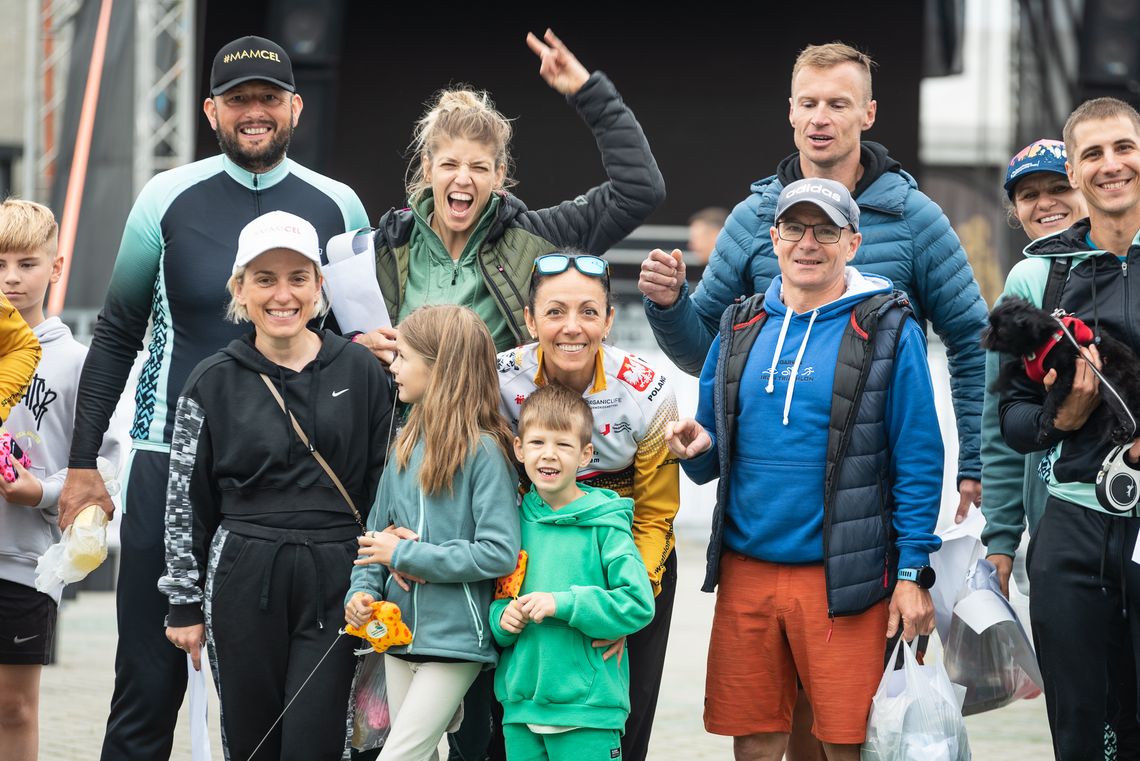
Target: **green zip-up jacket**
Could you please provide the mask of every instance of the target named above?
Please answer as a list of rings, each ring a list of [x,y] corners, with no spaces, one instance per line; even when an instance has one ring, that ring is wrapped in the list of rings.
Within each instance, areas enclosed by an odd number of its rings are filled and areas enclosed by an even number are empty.
[[[495,677],[495,692],[504,709],[503,722],[623,730],[629,711],[629,659],[602,659],[602,650],[591,645],[593,639],[614,639],[637,632],[652,621],[655,601],[646,569],[632,537],[633,502],[611,491],[579,484],[585,495],[558,510],[551,509],[532,487],[522,500],[522,547],[528,552],[528,564],[520,593],[552,592],[557,606],[553,617],[526,626],[520,635],[511,634],[500,627],[500,618],[510,599],[497,600],[490,605],[491,629],[497,643],[504,648]]]
[[[529,210],[521,200],[506,191],[499,194],[497,208],[484,210],[489,217],[480,219],[479,227],[485,229],[475,255],[460,257],[455,280],[463,277],[462,268],[473,268],[498,309],[499,319],[489,324],[499,352],[527,341],[523,312],[535,258],[570,246],[600,256],[642,224],[665,198],[665,183],[641,127],[606,75],[596,70],[577,93],[567,98],[594,134],[608,180],[576,197],[549,208]],[[435,236],[411,208],[389,210],[381,217],[374,232],[378,279],[389,314],[396,319],[422,304],[410,301],[424,296],[407,290],[412,249],[418,236]],[[423,196],[411,203],[422,209]],[[471,305],[478,312],[479,298]]]

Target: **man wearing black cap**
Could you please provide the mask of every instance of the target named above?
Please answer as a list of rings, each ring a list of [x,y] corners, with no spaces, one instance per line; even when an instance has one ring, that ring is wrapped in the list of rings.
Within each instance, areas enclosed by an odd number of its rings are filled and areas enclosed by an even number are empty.
[[[117,595],[118,639],[115,687],[102,754],[103,761],[166,759],[170,754],[175,724],[186,686],[186,655],[165,640],[163,624],[167,600],[156,587],[165,567],[163,532],[170,445],[177,396],[194,365],[243,332],[224,321],[226,289],[240,230],[251,220],[270,210],[283,210],[302,216],[316,227],[322,245],[335,234],[368,225],[364,208],[352,189],[290,161],[285,154],[303,108],[287,53],[273,41],[250,35],[227,44],[216,54],[211,72],[210,93],[202,108],[217,136],[222,154],[156,175],[147,183],[132,208],[80,382],[69,473],[60,500],[60,525],[65,528],[84,505],[99,504],[110,515],[114,508],[95,466],[98,447],[151,321],[149,356],[139,375],[135,397],[137,408],[131,432],[134,443],[124,507]]]
[[[873,695],[881,678],[884,639],[900,632],[908,641],[933,629],[932,574],[926,560],[941,545],[934,533],[939,508],[943,454],[922,330],[910,316],[909,301],[887,279],[848,267],[861,245],[860,210],[845,185],[826,179],[799,179],[779,193],[769,234],[780,271],[767,290],[727,309],[702,371],[697,417],[672,424],[665,437],[689,477],[701,484],[720,477],[704,589],[718,594],[709,649],[704,721],[709,733],[733,736],[736,759],[775,761],[785,757],[798,681],[810,695],[815,712],[812,733],[825,745],[827,759],[858,759]]]

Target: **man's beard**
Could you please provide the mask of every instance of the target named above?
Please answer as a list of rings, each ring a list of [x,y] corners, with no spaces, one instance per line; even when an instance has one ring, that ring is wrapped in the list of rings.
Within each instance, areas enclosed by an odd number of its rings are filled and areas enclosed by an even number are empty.
[[[242,148],[240,141],[236,136],[222,130],[216,130],[217,141],[222,152],[241,167],[253,173],[263,173],[273,168],[284,158],[292,136],[293,128],[291,123],[286,130],[276,129],[270,142],[256,153],[252,153]]]

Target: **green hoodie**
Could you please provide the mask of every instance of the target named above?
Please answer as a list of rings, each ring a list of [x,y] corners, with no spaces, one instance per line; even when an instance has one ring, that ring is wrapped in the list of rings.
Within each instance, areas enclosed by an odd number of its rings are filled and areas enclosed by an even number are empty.
[[[495,692],[504,709],[503,723],[529,723],[556,726],[623,730],[630,709],[628,658],[602,660],[602,650],[591,645],[593,639],[614,639],[634,633],[650,623],[654,613],[654,598],[647,571],[631,535],[633,501],[609,490],[580,485],[586,494],[555,512],[540,498],[533,486],[523,499],[521,511],[522,547],[528,552],[528,564],[520,595],[536,591],[553,593],[557,607],[553,617],[527,625],[519,636],[502,630],[499,619],[510,600],[497,600],[491,604],[491,628],[497,643],[504,648],[495,677]]]

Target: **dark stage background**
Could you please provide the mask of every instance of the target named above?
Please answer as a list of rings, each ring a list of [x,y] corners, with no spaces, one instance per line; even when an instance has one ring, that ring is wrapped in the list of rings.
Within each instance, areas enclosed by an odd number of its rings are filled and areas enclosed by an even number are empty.
[[[305,108],[290,156],[349,185],[360,195],[373,222],[387,208],[404,205],[403,182],[412,125],[435,90],[460,81],[491,92],[500,110],[515,119],[516,193],[535,209],[573,196],[605,179],[592,137],[571,108],[538,77],[538,60],[525,45],[525,33],[552,27],[588,69],[607,72],[644,126],[667,183],[669,198],[648,222],[683,225],[695,209],[712,204],[731,206],[745,197],[750,183],[772,173],[778,161],[794,149],[786,112],[791,68],[797,52],[806,45],[840,39],[866,50],[879,64],[874,76],[879,121],[864,137],[884,143],[907,170],[917,174],[919,85],[923,69],[923,3],[912,0],[870,3],[765,4],[731,9],[709,6],[682,14],[634,4],[581,5],[572,9],[503,4],[456,7],[430,4],[324,3],[272,0],[233,3],[206,2],[199,21],[202,44],[200,92],[205,97],[212,54],[227,41],[245,34],[262,34],[284,44],[293,56]],[[200,158],[217,152],[214,136],[203,117],[199,123],[197,149]],[[320,27],[332,24],[321,43]],[[309,45],[311,53],[293,54]]]

